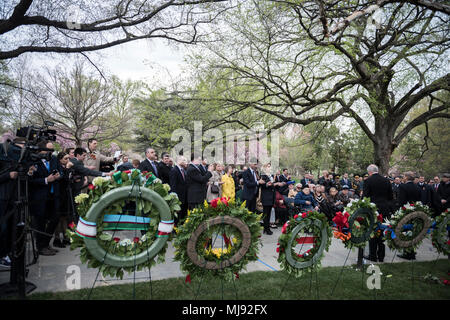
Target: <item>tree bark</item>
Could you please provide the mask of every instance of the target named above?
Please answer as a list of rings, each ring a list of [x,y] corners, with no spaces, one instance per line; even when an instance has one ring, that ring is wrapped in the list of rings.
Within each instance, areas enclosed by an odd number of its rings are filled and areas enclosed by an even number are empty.
[[[390,167],[389,163],[393,150],[394,152],[395,146],[393,143],[394,135],[395,131],[392,125],[388,119],[384,118],[382,119],[376,119],[375,130],[374,153],[374,163],[378,166],[380,175],[387,175]]]

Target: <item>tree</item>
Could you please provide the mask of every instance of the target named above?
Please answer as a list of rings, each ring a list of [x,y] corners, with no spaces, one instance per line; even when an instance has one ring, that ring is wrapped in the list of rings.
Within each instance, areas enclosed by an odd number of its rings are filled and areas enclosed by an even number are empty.
[[[182,43],[194,43],[202,37],[202,25],[213,21],[220,13],[228,8],[230,1],[220,0],[157,0],[153,1],[137,0],[108,0],[101,2],[81,0],[75,4],[69,0],[40,2],[31,0],[20,0],[20,1],[4,3],[0,8],[0,33],[1,39],[0,60],[14,58],[28,52],[80,53],[98,50],[141,39],[161,38]]]
[[[333,121],[341,117],[349,117],[358,124],[373,145],[373,162],[379,166],[381,174],[387,173],[391,154],[411,130],[435,118],[450,118],[448,100],[439,99],[435,94],[443,90],[450,91],[450,74],[442,67],[448,61],[449,45],[449,18],[445,11],[431,10],[428,6],[392,1],[383,5],[384,15],[378,25],[364,15],[348,24],[333,36],[324,37],[323,25],[338,23],[355,12],[366,9],[372,2],[364,1],[351,1],[347,3],[332,1],[253,1],[221,16],[219,27],[213,35],[225,44],[220,46],[215,43],[202,45],[203,54],[198,54],[198,61],[206,78],[217,74],[211,87],[217,84],[220,90],[210,91],[210,99],[221,103],[228,113],[237,115],[244,110],[270,115],[278,121],[271,128],[279,128],[290,123],[305,125],[319,121]],[[408,114],[419,102],[430,96],[437,102],[432,107],[414,118],[407,118]]]
[[[34,91],[40,93],[40,97],[32,96],[28,101],[35,112],[39,115],[42,120],[54,121],[59,137],[73,141],[76,146],[81,146],[83,141],[90,137],[96,137],[99,141],[117,138],[126,133],[130,126],[128,111],[129,107],[128,102],[136,90],[136,86],[129,83],[124,86],[115,78],[109,84],[92,72],[88,72],[82,63],[76,63],[73,69],[68,72],[62,71],[58,68],[48,71],[46,76],[42,75],[37,78]]]

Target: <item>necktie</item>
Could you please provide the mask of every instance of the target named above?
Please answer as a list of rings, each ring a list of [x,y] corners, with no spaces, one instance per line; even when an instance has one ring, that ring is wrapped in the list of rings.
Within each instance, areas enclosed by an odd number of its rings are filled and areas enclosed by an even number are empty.
[[[185,177],[184,170],[185,169],[181,168],[180,171],[182,175],[183,180],[185,180]]]
[[[153,161],[151,163],[154,170],[155,175],[158,176],[158,172],[155,164]]]
[[[44,159],[46,167],[48,171],[49,173],[50,171],[50,165],[49,161],[45,160]],[[54,191],[54,187],[52,183],[50,193],[53,193]]]

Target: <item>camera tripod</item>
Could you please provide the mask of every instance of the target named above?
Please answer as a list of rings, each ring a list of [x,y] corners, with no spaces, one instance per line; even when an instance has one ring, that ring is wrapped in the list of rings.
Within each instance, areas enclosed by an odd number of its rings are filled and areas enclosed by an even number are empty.
[[[39,256],[35,246],[33,231],[39,232],[30,228],[31,218],[29,214],[28,199],[28,176],[24,168],[19,168],[19,175],[17,179],[17,201],[14,202],[14,208],[7,213],[6,217],[11,216],[11,221],[10,225],[11,231],[11,258],[10,283],[0,284],[0,296],[4,297],[13,296],[17,296],[23,300],[27,294],[36,289],[35,285],[25,280],[28,274],[28,266],[36,263]],[[32,257],[31,263],[27,261],[30,245]]]

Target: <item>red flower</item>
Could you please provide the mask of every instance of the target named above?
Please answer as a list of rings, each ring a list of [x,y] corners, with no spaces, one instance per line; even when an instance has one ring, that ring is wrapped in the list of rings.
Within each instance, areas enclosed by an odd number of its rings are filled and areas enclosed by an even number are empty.
[[[223,197],[219,200],[226,205],[227,207],[228,205],[228,198],[224,197]]]
[[[133,241],[134,243],[138,243],[140,241],[139,237],[134,237]]]
[[[450,245],[450,240],[448,240],[447,243],[447,245]]]
[[[276,249],[277,254],[278,252],[279,254],[280,249],[278,246]]]
[[[117,244],[120,240],[120,238],[116,237],[114,237],[113,239]]]
[[[214,199],[211,203],[211,205],[213,208],[217,208],[219,198],[216,198],[218,199]]]
[[[236,279],[239,279],[239,274],[237,272],[235,273]]]
[[[357,216],[356,221],[360,223],[364,221],[364,218],[362,217],[358,217]]]
[[[298,214],[296,214],[296,216],[295,214],[293,218],[296,219],[298,218]]]
[[[89,184],[88,187],[88,189],[93,190],[95,189],[95,186],[93,184]]]
[[[406,210],[406,206],[405,208],[403,205],[402,210]]]
[[[68,225],[69,228],[73,230],[73,229],[77,228],[76,227],[73,221]]]
[[[411,203],[410,206],[414,206],[414,203]]]
[[[185,283],[189,283],[187,282],[191,283],[191,278],[189,273],[186,277],[185,282]]]
[[[303,213],[302,214],[302,218],[306,218],[307,217],[307,213],[305,212]]]
[[[284,235],[285,234],[288,226],[288,222],[286,222],[283,226],[281,231]]]
[[[382,214],[379,214],[377,218],[380,223],[382,223],[383,222],[383,218]]]

